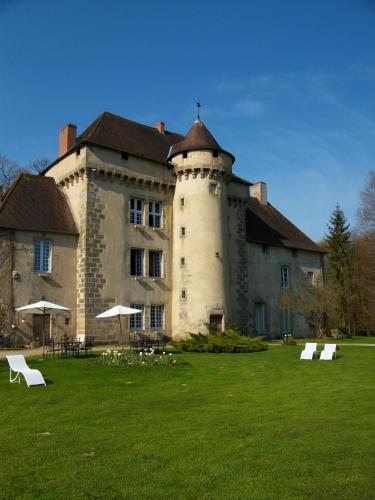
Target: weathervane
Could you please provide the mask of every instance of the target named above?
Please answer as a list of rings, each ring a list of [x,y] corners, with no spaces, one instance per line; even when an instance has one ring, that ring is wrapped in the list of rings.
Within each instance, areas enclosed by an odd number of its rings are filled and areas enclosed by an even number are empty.
[[[201,106],[200,102],[196,102],[197,112],[197,119],[200,120],[200,110]]]

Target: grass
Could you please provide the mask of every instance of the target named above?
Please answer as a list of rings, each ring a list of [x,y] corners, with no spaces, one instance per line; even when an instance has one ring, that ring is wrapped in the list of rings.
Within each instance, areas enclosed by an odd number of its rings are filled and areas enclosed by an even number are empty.
[[[132,499],[307,499],[373,499],[375,488],[374,424],[375,400],[374,350],[370,348],[344,348],[334,362],[299,362],[300,348],[272,346],[268,351],[249,354],[204,354],[186,353],[177,355],[191,363],[188,367],[129,369],[96,365],[92,359],[62,359],[28,362],[33,367],[41,369],[49,383],[47,387],[28,388],[24,385],[8,384],[6,362],[0,362],[1,440],[0,499],[19,499],[123,498]]]
[[[341,339],[335,339],[331,337],[325,337],[321,339],[317,340],[313,338],[296,338],[298,344],[302,344],[308,342],[317,342],[323,344],[327,343],[355,345],[356,344],[375,344],[375,337],[359,336],[355,336],[351,338]]]

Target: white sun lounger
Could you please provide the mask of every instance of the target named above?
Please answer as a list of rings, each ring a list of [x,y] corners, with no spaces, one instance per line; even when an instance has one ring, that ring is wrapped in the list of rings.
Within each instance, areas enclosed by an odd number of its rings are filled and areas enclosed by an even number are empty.
[[[36,369],[31,369],[29,368],[23,355],[10,355],[6,357],[8,361],[10,369],[10,383],[20,382],[20,375],[23,375],[29,388],[32,385],[47,385],[40,371]],[[12,372],[14,372],[16,376],[12,376]]]
[[[317,348],[317,343],[306,343],[305,346],[304,350],[301,353],[300,359],[303,360],[311,360],[318,355]]]
[[[320,355],[320,360],[331,360],[336,359],[336,344],[325,344],[324,348]]]

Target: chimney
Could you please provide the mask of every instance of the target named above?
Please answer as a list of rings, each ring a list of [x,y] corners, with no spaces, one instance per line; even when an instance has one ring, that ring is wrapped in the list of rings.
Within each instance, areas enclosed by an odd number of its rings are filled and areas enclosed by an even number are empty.
[[[59,148],[58,157],[62,156],[73,147],[76,143],[76,133],[77,127],[73,124],[68,124],[60,130],[59,137]]]
[[[251,196],[258,199],[262,205],[267,205],[267,186],[265,182],[257,182],[256,184],[255,182],[251,188]]]
[[[163,121],[159,121],[161,122],[157,123],[156,127],[160,134],[164,135],[165,133],[165,123]]]

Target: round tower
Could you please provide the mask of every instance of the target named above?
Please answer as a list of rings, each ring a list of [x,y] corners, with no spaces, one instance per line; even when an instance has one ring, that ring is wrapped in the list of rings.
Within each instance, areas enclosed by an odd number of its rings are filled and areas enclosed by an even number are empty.
[[[225,328],[230,312],[229,288],[228,223],[227,194],[227,186],[231,178],[234,156],[222,149],[202,122],[197,118],[184,140],[172,146],[168,158],[173,164],[176,176],[176,186],[173,205],[172,321],[172,332],[174,337],[183,337],[188,332],[207,332],[204,323],[215,323],[219,329]]]

